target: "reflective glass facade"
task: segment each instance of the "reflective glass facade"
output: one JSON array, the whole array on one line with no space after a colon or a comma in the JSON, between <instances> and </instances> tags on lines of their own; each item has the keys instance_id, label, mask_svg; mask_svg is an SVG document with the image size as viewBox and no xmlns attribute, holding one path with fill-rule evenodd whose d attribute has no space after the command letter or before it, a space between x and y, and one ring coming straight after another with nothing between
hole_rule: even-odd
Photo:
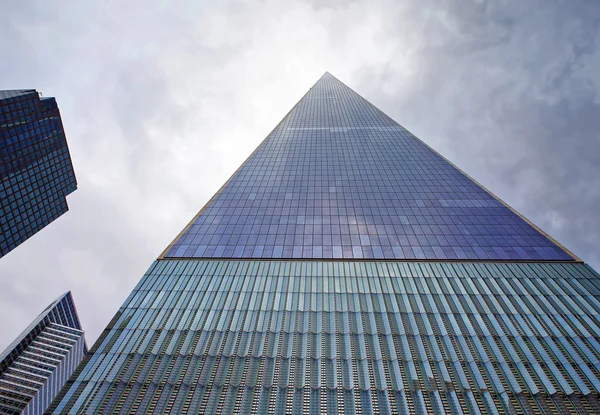
<instances>
[{"instance_id":1,"label":"reflective glass facade","mask_svg":"<svg viewBox=\"0 0 600 415\"><path fill-rule=\"evenodd\" d=\"M48 413L308 414L600 414L600 276L330 74L325 74L149 269L52 404Z\"/></svg>"},{"instance_id":2,"label":"reflective glass facade","mask_svg":"<svg viewBox=\"0 0 600 415\"><path fill-rule=\"evenodd\" d=\"M166 253L165 257L208 258L244 258L429 259L572 260L571 256L405 129L331 75L327 73L315 84L192 222Z\"/></svg>"},{"instance_id":3,"label":"reflective glass facade","mask_svg":"<svg viewBox=\"0 0 600 415\"><path fill-rule=\"evenodd\" d=\"M0 92L0 257L6 254L68 210L66 196L77 188L77 185L58 108L54 98L42 97L34 90L12 90Z\"/></svg>"},{"instance_id":4,"label":"reflective glass facade","mask_svg":"<svg viewBox=\"0 0 600 415\"><path fill-rule=\"evenodd\" d=\"M43 414L46 409L82 360L87 350L84 335L70 292L61 296L46 308L0 355L0 414Z\"/></svg>"}]
</instances>

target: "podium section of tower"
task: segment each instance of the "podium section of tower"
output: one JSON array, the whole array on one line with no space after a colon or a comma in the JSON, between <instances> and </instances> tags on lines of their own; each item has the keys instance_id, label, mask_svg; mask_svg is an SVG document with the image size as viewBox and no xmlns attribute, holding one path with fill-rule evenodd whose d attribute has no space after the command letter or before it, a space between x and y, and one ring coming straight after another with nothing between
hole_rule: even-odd
<instances>
[{"instance_id":1,"label":"podium section of tower","mask_svg":"<svg viewBox=\"0 0 600 415\"><path fill-rule=\"evenodd\" d=\"M600 413L599 329L600 289L599 276L584 264L546 263L474 263L163 260L154 264L118 312L87 357L77 377L70 382L54 413L235 413L248 414L285 413L386 413L390 414L511 413Z\"/></svg>"}]
</instances>

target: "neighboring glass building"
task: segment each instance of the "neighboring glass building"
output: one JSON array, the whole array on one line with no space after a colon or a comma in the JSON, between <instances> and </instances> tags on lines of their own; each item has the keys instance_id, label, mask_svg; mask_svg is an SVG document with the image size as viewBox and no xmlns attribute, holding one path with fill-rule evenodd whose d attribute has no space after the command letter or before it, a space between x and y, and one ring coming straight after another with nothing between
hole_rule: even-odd
<instances>
[{"instance_id":1,"label":"neighboring glass building","mask_svg":"<svg viewBox=\"0 0 600 415\"><path fill-rule=\"evenodd\" d=\"M70 292L67 292L53 302L0 354L0 414L42 414L82 360L87 350L83 331Z\"/></svg>"},{"instance_id":2,"label":"neighboring glass building","mask_svg":"<svg viewBox=\"0 0 600 415\"><path fill-rule=\"evenodd\" d=\"M40 96L35 89L0 91L0 258L53 221L68 210L66 196L76 189L77 185L58 107L54 98Z\"/></svg>"},{"instance_id":3,"label":"neighboring glass building","mask_svg":"<svg viewBox=\"0 0 600 415\"><path fill-rule=\"evenodd\" d=\"M600 280L598 274L555 241L327 72L307 93L147 271L50 408L49 413L298 414L600 414Z\"/></svg>"}]
</instances>

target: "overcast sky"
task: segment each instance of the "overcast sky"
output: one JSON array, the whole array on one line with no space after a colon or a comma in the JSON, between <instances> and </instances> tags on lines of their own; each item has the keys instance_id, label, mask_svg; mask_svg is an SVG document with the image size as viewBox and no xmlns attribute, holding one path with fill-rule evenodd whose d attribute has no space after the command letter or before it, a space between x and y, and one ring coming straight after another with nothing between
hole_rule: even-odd
<instances>
[{"instance_id":1,"label":"overcast sky","mask_svg":"<svg viewBox=\"0 0 600 415\"><path fill-rule=\"evenodd\" d=\"M72 289L90 346L156 257L307 90L327 70L425 141L594 267L600 269L600 7L599 1L469 1L465 0L343 1L98 1L4 1L0 7L0 89L35 88L46 96L57 97L80 189L68 197L69 212L0 260L0 349L4 348L46 305L63 292Z\"/></svg>"}]
</instances>

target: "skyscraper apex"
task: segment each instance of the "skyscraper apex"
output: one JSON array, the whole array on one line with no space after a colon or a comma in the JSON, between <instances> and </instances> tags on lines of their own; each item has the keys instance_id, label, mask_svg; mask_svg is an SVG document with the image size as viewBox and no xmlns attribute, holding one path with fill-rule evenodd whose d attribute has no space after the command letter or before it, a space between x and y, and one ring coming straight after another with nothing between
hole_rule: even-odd
<instances>
[{"instance_id":1,"label":"skyscraper apex","mask_svg":"<svg viewBox=\"0 0 600 415\"><path fill-rule=\"evenodd\" d=\"M405 129L330 74L326 72L192 222L165 254L165 258L289 258L473 260L574 260L573 256L436 153Z\"/></svg>"},{"instance_id":2,"label":"skyscraper apex","mask_svg":"<svg viewBox=\"0 0 600 415\"><path fill-rule=\"evenodd\" d=\"M388 414L600 414L600 276L385 114L326 72L153 264L98 339L81 367L51 406L50 413L313 414L335 413Z\"/></svg>"}]
</instances>

